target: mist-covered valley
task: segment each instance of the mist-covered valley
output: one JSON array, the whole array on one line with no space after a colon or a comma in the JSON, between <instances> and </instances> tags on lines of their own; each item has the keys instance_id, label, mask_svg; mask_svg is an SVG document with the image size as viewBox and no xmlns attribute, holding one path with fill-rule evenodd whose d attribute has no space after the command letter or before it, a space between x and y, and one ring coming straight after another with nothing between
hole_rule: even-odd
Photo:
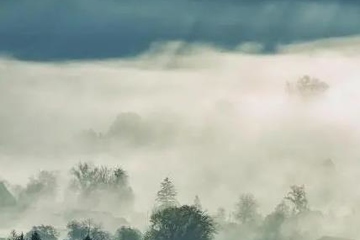
<instances>
[{"instance_id":1,"label":"mist-covered valley","mask_svg":"<svg viewBox=\"0 0 360 240\"><path fill-rule=\"evenodd\" d=\"M177 50L182 43L156 44L146 52L134 58L95 61L43 62L29 62L3 57L0 61L0 201L0 237L8 238L12 229L25 234L34 226L51 225L58 231L57 239L82 240L89 231L95 240L122 239L116 230L123 226L135 227L148 239L155 209L165 201L159 194L166 186L173 190L167 193L176 206L193 205L211 218L217 230L213 237L220 240L245 239L318 239L323 236L358 239L359 202L360 196L356 189L359 173L359 130L360 111L357 105L359 98L359 55L356 51L359 42L355 40L339 39L280 46L276 54L266 55L256 54L257 44L250 43L239 46L237 51L223 51L207 45L187 45L180 54ZM314 79L320 79L315 85L310 85ZM301 79L305 87L300 89Z\"/></svg>"}]
</instances>

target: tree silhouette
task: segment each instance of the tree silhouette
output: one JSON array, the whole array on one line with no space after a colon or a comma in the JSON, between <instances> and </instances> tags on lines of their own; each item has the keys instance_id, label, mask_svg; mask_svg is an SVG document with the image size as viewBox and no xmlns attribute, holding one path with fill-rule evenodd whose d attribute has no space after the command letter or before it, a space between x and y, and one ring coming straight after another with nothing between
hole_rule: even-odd
<instances>
[{"instance_id":1,"label":"tree silhouette","mask_svg":"<svg viewBox=\"0 0 360 240\"><path fill-rule=\"evenodd\" d=\"M30 239L33 233L35 232L39 235L42 240L57 240L59 235L59 234L53 226L48 226L42 225L40 226L35 226L27 233L25 237L26 239Z\"/></svg>"},{"instance_id":2,"label":"tree silhouette","mask_svg":"<svg viewBox=\"0 0 360 240\"><path fill-rule=\"evenodd\" d=\"M151 217L151 224L150 229L146 232L144 240L208 240L212 239L215 232L216 232L215 225L211 217L207 215L202 211L193 206L185 206L178 207L170 207L166 208L154 213Z\"/></svg>"},{"instance_id":3,"label":"tree silhouette","mask_svg":"<svg viewBox=\"0 0 360 240\"><path fill-rule=\"evenodd\" d=\"M37 231L34 231L31 236L30 240L41 240L40 236Z\"/></svg>"},{"instance_id":4,"label":"tree silhouette","mask_svg":"<svg viewBox=\"0 0 360 240\"><path fill-rule=\"evenodd\" d=\"M304 185L300 186L294 185L290 187L292 188L291 189L285 197L286 200L290 201L290 202L293 206L293 214L298 214L306 211L309 210L308 205L308 201L307 199Z\"/></svg>"},{"instance_id":5,"label":"tree silhouette","mask_svg":"<svg viewBox=\"0 0 360 240\"><path fill-rule=\"evenodd\" d=\"M177 193L175 187L168 177L166 178L165 178L161 184L161 188L160 189L157 193L156 204L157 202L157 208L161 209L169 207L177 206L178 204L177 200L176 199Z\"/></svg>"},{"instance_id":6,"label":"tree silhouette","mask_svg":"<svg viewBox=\"0 0 360 240\"><path fill-rule=\"evenodd\" d=\"M121 228L117 230L115 236L115 240L140 240L142 239L142 235L140 231L136 229L128 227L121 227Z\"/></svg>"},{"instance_id":7,"label":"tree silhouette","mask_svg":"<svg viewBox=\"0 0 360 240\"><path fill-rule=\"evenodd\" d=\"M252 194L242 194L240 197L239 201L237 204L237 208L235 213L235 217L240 223L245 224L255 223L259 216L258 211L257 213L258 204Z\"/></svg>"}]
</instances>

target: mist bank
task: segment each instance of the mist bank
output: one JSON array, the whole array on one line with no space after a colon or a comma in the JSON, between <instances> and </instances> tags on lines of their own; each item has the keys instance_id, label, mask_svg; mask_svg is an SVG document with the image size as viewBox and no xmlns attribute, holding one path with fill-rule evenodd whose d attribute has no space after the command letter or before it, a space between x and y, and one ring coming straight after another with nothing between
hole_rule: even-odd
<instances>
[{"instance_id":1,"label":"mist bank","mask_svg":"<svg viewBox=\"0 0 360 240\"><path fill-rule=\"evenodd\" d=\"M292 184L306 184L309 200L314 208L338 217L340 223L334 231L351 237L357 237L350 224L356 221L359 196L353 188L358 178L359 111L357 107L359 86L358 79L359 53L348 49L357 49L355 42L336 42L330 47L326 47L326 42L299 46L293 45L284 46L283 53L274 55L254 55L244 53L255 45L244 45L236 52L226 52L204 45L188 45L181 54L176 51L179 43L155 46L141 56L126 60L65 62L61 63L36 63L4 58L0 61L0 177L14 184L26 185L29 177L41 170L59 170L62 185L68 180L69 169L80 161L88 161L98 165L121 166L127 170L134 193L134 211L144 213L152 207L154 198L160 182L167 176L172 178L179 191L178 199L182 203L191 203L195 195L199 195L204 208L214 211L221 206L232 209L240 193L251 192L259 202L261 213L270 213ZM313 76L328 84L329 88L320 95L307 99L287 93L286 82L294 83L304 75ZM328 158L335 164L335 174L330 175L323 171Z\"/></svg>"}]
</instances>

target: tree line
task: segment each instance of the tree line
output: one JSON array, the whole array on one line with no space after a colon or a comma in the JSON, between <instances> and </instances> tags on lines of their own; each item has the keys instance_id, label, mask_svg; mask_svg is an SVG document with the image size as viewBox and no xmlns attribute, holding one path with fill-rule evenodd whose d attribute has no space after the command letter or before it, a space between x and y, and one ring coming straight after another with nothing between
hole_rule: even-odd
<instances>
[{"instance_id":1,"label":"tree line","mask_svg":"<svg viewBox=\"0 0 360 240\"><path fill-rule=\"evenodd\" d=\"M113 234L102 228L101 224L89 219L83 221L73 220L66 225L67 235L65 239L70 240L211 240L216 236L221 239L278 240L286 239L303 240L311 238L313 229L300 229L302 221L312 221L318 217L318 212L310 209L304 186L291 186L289 191L271 213L263 217L259 211L259 204L252 193L244 193L240 195L233 211L229 215L224 208L219 208L217 212L212 214L203 209L199 195L195 196L193 205L181 205L177 199L177 190L170 178L165 178L161 183L152 212L148 229L144 232L130 226L120 226ZM81 162L77 167L72 168L73 180L73 188L82 190L83 197L89 197L95 189L104 187L123 194L128 194L123 187L128 186L126 172L120 168L95 167ZM47 225L35 226L28 232L24 234L18 234L13 230L8 240L58 240L59 234L55 227Z\"/></svg>"}]
</instances>

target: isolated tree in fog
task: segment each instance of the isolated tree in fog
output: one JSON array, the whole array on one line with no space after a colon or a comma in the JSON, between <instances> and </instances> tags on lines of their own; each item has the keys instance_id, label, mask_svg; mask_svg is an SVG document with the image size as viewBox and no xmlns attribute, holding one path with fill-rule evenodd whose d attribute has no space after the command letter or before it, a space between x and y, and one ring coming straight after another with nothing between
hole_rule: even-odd
<instances>
[{"instance_id":1,"label":"isolated tree in fog","mask_svg":"<svg viewBox=\"0 0 360 240\"><path fill-rule=\"evenodd\" d=\"M236 206L235 218L241 223L244 224L251 224L256 222L260 217L257 210L258 210L258 204L253 195L251 194L242 194L240 197L239 201Z\"/></svg>"},{"instance_id":2,"label":"isolated tree in fog","mask_svg":"<svg viewBox=\"0 0 360 240\"><path fill-rule=\"evenodd\" d=\"M285 197L285 199L289 201L292 205L292 209L294 214L296 214L304 212L308 210L309 210L308 205L308 201L307 199L304 185L301 186L293 185L290 190Z\"/></svg>"},{"instance_id":3,"label":"isolated tree in fog","mask_svg":"<svg viewBox=\"0 0 360 240\"><path fill-rule=\"evenodd\" d=\"M286 86L286 90L291 94L297 94L303 97L312 97L317 96L323 93L327 90L328 90L329 86L328 84L316 78L311 77L307 75L305 75L299 79L294 83L287 82Z\"/></svg>"},{"instance_id":4,"label":"isolated tree in fog","mask_svg":"<svg viewBox=\"0 0 360 240\"><path fill-rule=\"evenodd\" d=\"M48 226L43 225L39 226L35 226L25 235L26 239L30 239L33 234L34 233L36 232L40 237L43 240L57 240L59 236L59 234L56 229L52 226Z\"/></svg>"},{"instance_id":5,"label":"isolated tree in fog","mask_svg":"<svg viewBox=\"0 0 360 240\"><path fill-rule=\"evenodd\" d=\"M145 236L145 240L208 240L212 239L216 231L215 226L213 219L202 211L193 206L185 206L187 205L179 207L169 207L156 212L151 216L151 224L150 229L146 232Z\"/></svg>"},{"instance_id":6,"label":"isolated tree in fog","mask_svg":"<svg viewBox=\"0 0 360 240\"><path fill-rule=\"evenodd\" d=\"M195 196L195 197L193 206L200 210L202 210L202 207L200 199L198 195Z\"/></svg>"},{"instance_id":7,"label":"isolated tree in fog","mask_svg":"<svg viewBox=\"0 0 360 240\"><path fill-rule=\"evenodd\" d=\"M156 207L161 209L164 208L176 206L178 205L178 203L176 199L177 193L174 184L168 179L170 178L165 178L161 184L161 188L160 189L157 193L157 196L156 201L157 205Z\"/></svg>"},{"instance_id":8,"label":"isolated tree in fog","mask_svg":"<svg viewBox=\"0 0 360 240\"><path fill-rule=\"evenodd\" d=\"M85 194L89 194L92 192L101 188L112 188L123 189L121 188L128 189L128 177L126 173L123 169L118 167L116 168L109 168L105 166L97 167L92 165L88 163L79 163L78 165L72 168L71 172L73 176L73 187L81 191Z\"/></svg>"},{"instance_id":9,"label":"isolated tree in fog","mask_svg":"<svg viewBox=\"0 0 360 240\"><path fill-rule=\"evenodd\" d=\"M80 193L81 200L83 204L89 203L92 206L103 203L105 207L109 205L120 204L125 208L129 209L132 205L134 197L133 192L128 182L128 177L125 171L119 167L111 168L104 166L97 167L88 163L80 163L71 169L72 177L72 188L76 191ZM101 197L104 195L108 196L105 198Z\"/></svg>"},{"instance_id":10,"label":"isolated tree in fog","mask_svg":"<svg viewBox=\"0 0 360 240\"><path fill-rule=\"evenodd\" d=\"M142 235L140 231L136 229L129 227L121 227L121 228L117 230L115 236L114 240L140 240L142 239Z\"/></svg>"}]
</instances>

